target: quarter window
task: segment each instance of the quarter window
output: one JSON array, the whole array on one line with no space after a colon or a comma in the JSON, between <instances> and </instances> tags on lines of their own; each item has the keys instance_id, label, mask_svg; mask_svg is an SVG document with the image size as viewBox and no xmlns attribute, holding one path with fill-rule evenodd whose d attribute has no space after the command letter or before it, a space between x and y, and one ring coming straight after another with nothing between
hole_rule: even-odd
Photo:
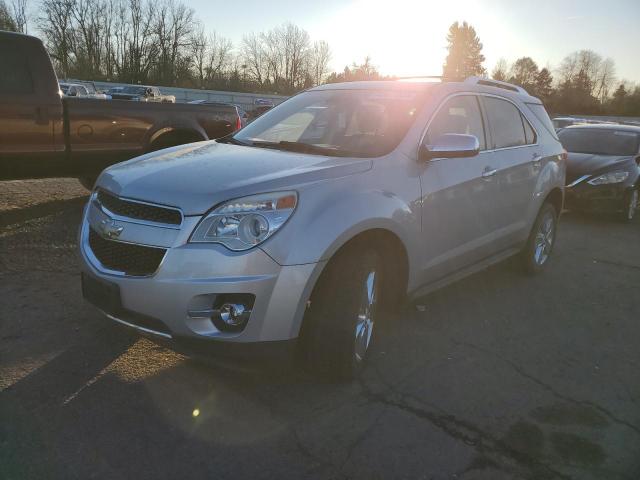
<instances>
[{"instance_id":1,"label":"quarter window","mask_svg":"<svg viewBox=\"0 0 640 480\"><path fill-rule=\"evenodd\" d=\"M526 143L529 144L535 144L537 139L536 140L536 136L535 132L530 124L526 118L522 115L521 116L525 131Z\"/></svg>"},{"instance_id":2,"label":"quarter window","mask_svg":"<svg viewBox=\"0 0 640 480\"><path fill-rule=\"evenodd\" d=\"M427 132L425 139L428 144L432 144L440 136L444 134L466 134L476 136L479 142L481 151L486 148L485 133L482 119L477 98L471 95L464 95L460 96L456 96L448 100L438 112L432 121Z\"/></svg>"}]
</instances>

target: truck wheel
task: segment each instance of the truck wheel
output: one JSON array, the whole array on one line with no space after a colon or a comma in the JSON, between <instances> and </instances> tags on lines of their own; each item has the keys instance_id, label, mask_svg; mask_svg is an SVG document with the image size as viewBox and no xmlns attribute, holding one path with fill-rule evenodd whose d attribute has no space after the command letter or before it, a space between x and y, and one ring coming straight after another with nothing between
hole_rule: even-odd
<instances>
[{"instance_id":1,"label":"truck wheel","mask_svg":"<svg viewBox=\"0 0 640 480\"><path fill-rule=\"evenodd\" d=\"M527 242L520 255L524 268L527 273L534 274L539 273L547 265L555 244L557 225L557 213L554 207L551 203L545 203L540 210L529 236Z\"/></svg>"},{"instance_id":2,"label":"truck wheel","mask_svg":"<svg viewBox=\"0 0 640 480\"><path fill-rule=\"evenodd\" d=\"M374 327L380 313L379 299L383 268L380 256L375 250L358 248L354 245L340 252L330 261L318 282L311 296L311 304L306 314L301 339L301 354L306 366L312 373L338 380L349 380L358 374L363 367L373 338Z\"/></svg>"},{"instance_id":3,"label":"truck wheel","mask_svg":"<svg viewBox=\"0 0 640 480\"><path fill-rule=\"evenodd\" d=\"M88 176L83 176L78 178L79 183L88 190L92 191L94 186L97 179L97 175L86 175Z\"/></svg>"}]
</instances>

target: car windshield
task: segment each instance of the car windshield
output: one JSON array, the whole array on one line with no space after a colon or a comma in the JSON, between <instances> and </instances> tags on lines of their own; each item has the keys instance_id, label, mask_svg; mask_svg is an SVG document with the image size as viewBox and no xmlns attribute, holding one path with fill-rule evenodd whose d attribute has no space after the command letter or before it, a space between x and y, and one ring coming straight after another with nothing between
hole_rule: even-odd
<instances>
[{"instance_id":1,"label":"car windshield","mask_svg":"<svg viewBox=\"0 0 640 480\"><path fill-rule=\"evenodd\" d=\"M70 85L60 85L60 88L62 92L66 94L68 91L70 87L68 86Z\"/></svg>"},{"instance_id":2,"label":"car windshield","mask_svg":"<svg viewBox=\"0 0 640 480\"><path fill-rule=\"evenodd\" d=\"M640 134L631 131L608 129L582 128L569 128L560 132L559 137L562 144L568 152L579 153L587 153L603 155L621 156L638 154L640 139Z\"/></svg>"},{"instance_id":3,"label":"car windshield","mask_svg":"<svg viewBox=\"0 0 640 480\"><path fill-rule=\"evenodd\" d=\"M146 91L146 87L139 87L131 86L129 87L124 87L121 91L121 93L132 94L143 95Z\"/></svg>"},{"instance_id":4,"label":"car windshield","mask_svg":"<svg viewBox=\"0 0 640 480\"><path fill-rule=\"evenodd\" d=\"M271 110L235 135L233 140L247 145L288 150L297 149L306 153L342 156L373 157L384 155L392 151L406 134L424 100L425 91L405 90L364 90L349 89L312 91L298 95Z\"/></svg>"}]
</instances>

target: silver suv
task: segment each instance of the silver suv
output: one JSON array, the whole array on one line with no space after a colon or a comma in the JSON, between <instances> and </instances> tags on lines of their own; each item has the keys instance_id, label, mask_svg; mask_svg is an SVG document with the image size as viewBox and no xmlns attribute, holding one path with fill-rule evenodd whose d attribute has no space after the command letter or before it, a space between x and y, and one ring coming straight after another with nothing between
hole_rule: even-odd
<instances>
[{"instance_id":1,"label":"silver suv","mask_svg":"<svg viewBox=\"0 0 640 480\"><path fill-rule=\"evenodd\" d=\"M518 253L528 271L537 272L547 264L554 245L558 216L562 209L566 156L542 103L517 86L473 77L462 82L388 81L322 85L292 97L230 137L160 150L108 168L100 175L85 211L80 233L84 296L112 319L182 348L215 353L233 362L272 354L296 352L312 370L350 377L362 366L373 337L376 320L405 300L414 298Z\"/></svg>"}]
</instances>

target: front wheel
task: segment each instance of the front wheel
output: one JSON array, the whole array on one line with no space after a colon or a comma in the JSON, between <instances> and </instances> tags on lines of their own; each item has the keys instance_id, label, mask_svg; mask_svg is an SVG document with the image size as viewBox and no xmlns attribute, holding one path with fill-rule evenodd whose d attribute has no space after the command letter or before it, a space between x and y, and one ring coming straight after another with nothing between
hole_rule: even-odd
<instances>
[{"instance_id":1,"label":"front wheel","mask_svg":"<svg viewBox=\"0 0 640 480\"><path fill-rule=\"evenodd\" d=\"M625 222L631 222L635 217L639 204L639 191L637 188L632 190L625 195L625 200L621 219Z\"/></svg>"},{"instance_id":2,"label":"front wheel","mask_svg":"<svg viewBox=\"0 0 640 480\"><path fill-rule=\"evenodd\" d=\"M348 248L337 255L327 266L313 292L310 306L305 317L301 340L302 355L307 366L313 373L341 380L348 380L357 375L363 367L373 340L374 328L380 312L379 301L382 276L382 263L379 255L375 250L367 249Z\"/></svg>"},{"instance_id":3,"label":"front wheel","mask_svg":"<svg viewBox=\"0 0 640 480\"><path fill-rule=\"evenodd\" d=\"M545 202L538 215L526 244L521 253L521 259L525 270L529 273L534 274L539 272L547 265L554 247L556 238L557 222L558 215L553 205Z\"/></svg>"}]
</instances>

